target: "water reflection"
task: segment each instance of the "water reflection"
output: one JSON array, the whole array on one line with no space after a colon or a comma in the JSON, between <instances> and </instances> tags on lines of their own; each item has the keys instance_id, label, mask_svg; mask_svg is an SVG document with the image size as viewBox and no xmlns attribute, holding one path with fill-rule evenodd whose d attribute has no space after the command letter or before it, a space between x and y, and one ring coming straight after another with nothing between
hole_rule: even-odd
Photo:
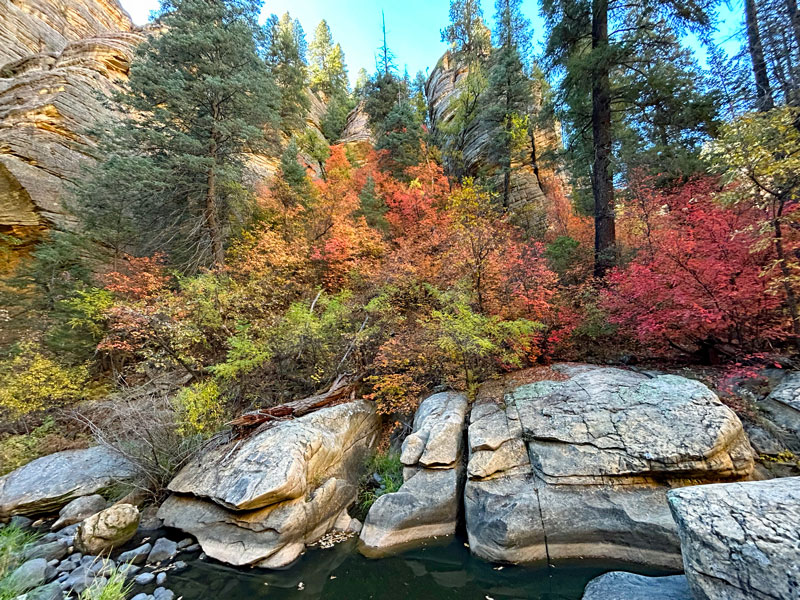
<instances>
[{"instance_id":1,"label":"water reflection","mask_svg":"<svg viewBox=\"0 0 800 600\"><path fill-rule=\"evenodd\" d=\"M591 578L609 570L624 569L655 575L668 574L662 571L644 569L618 563L587 561L562 563L550 568L544 566L502 567L485 562L471 555L460 537L444 542L429 544L393 557L369 560L357 553L355 540L348 541L328 550L311 549L287 570L275 571L233 569L212 561L188 561L191 567L182 573L170 576L170 587L185 600L252 600L256 598L303 600L427 600L472 599L579 600L586 584Z\"/></svg>"}]
</instances>

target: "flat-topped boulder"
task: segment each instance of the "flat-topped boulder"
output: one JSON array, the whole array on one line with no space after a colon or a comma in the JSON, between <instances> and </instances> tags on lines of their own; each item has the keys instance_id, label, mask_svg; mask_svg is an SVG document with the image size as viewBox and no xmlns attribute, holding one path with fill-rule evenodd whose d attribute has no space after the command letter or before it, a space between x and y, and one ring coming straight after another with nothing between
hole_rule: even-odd
<instances>
[{"instance_id":1,"label":"flat-topped boulder","mask_svg":"<svg viewBox=\"0 0 800 600\"><path fill-rule=\"evenodd\" d=\"M133 464L115 452L98 445L87 449L67 450L39 458L0 478L0 521L14 515L32 515L56 512L76 498L103 492L117 483L128 482L136 478L137 470Z\"/></svg>"},{"instance_id":2,"label":"flat-topped boulder","mask_svg":"<svg viewBox=\"0 0 800 600\"><path fill-rule=\"evenodd\" d=\"M506 401L516 406L522 427L522 436L537 459L537 468L544 479L551 482L587 483L631 480L638 483L643 477L677 479L722 479L749 475L753 467L753 453L738 417L705 384L675 375L651 376L615 368L579 366L562 368L569 377L566 381L544 381L521 386L509 394Z\"/></svg>"},{"instance_id":3,"label":"flat-topped boulder","mask_svg":"<svg viewBox=\"0 0 800 600\"><path fill-rule=\"evenodd\" d=\"M685 572L695 600L792 600L800 598L800 476L766 481L704 485L673 490L668 493L669 504L678 526L682 547Z\"/></svg>"},{"instance_id":4,"label":"flat-topped boulder","mask_svg":"<svg viewBox=\"0 0 800 600\"><path fill-rule=\"evenodd\" d=\"M455 533L462 500L464 477L463 444L464 426L468 405L467 397L454 391L431 395L421 403L415 415L413 432L403 442L401 461L404 465L404 483L397 492L382 495L374 502L364 522L360 538L362 553L376 555L397 550L426 539Z\"/></svg>"},{"instance_id":5,"label":"flat-topped boulder","mask_svg":"<svg viewBox=\"0 0 800 600\"><path fill-rule=\"evenodd\" d=\"M800 373L790 373L785 375L772 392L764 399L758 403L759 407L773 423L782 428L792 438L787 441L793 450L800 451Z\"/></svg>"},{"instance_id":6,"label":"flat-topped boulder","mask_svg":"<svg viewBox=\"0 0 800 600\"><path fill-rule=\"evenodd\" d=\"M379 422L373 403L361 400L324 408L292 420L283 421L247 439L203 452L181 470L168 487L175 493L164 502L158 513L165 526L177 528L193 535L209 557L238 566L250 565L271 568L283 567L296 559L307 545L327 533L355 500L361 468L378 437Z\"/></svg>"},{"instance_id":7,"label":"flat-topped boulder","mask_svg":"<svg viewBox=\"0 0 800 600\"><path fill-rule=\"evenodd\" d=\"M671 486L748 477L753 470L753 454L738 418L704 384L676 376L643 374L621 369L580 365L556 365L551 379L518 385L498 394L482 395L472 408L468 437L469 457L464 507L471 551L488 560L517 563L549 559L586 557L621 560L673 568L681 566L679 538L665 498Z\"/></svg>"}]
</instances>

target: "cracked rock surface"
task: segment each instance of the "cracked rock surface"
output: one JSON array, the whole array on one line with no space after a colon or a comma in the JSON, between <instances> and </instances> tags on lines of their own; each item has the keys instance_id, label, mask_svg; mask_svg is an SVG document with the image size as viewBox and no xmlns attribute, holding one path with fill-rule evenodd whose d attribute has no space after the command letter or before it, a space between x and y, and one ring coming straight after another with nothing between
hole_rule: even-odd
<instances>
[{"instance_id":1,"label":"cracked rock surface","mask_svg":"<svg viewBox=\"0 0 800 600\"><path fill-rule=\"evenodd\" d=\"M681 566L679 538L665 498L670 486L747 477L753 470L753 454L738 418L703 384L677 376L641 374L626 370L585 365L559 365L554 368L568 377L563 381L542 381L518 386L499 397L481 399L473 406L468 435L469 457L465 495L465 513L472 552L493 561L518 562L577 557L610 558L674 568Z\"/></svg>"},{"instance_id":2,"label":"cracked rock surface","mask_svg":"<svg viewBox=\"0 0 800 600\"><path fill-rule=\"evenodd\" d=\"M682 544L684 567L695 600L795 600L800 597L800 478L794 477L766 481L705 485L671 490L668 495L669 504L676 521Z\"/></svg>"},{"instance_id":3,"label":"cracked rock surface","mask_svg":"<svg viewBox=\"0 0 800 600\"><path fill-rule=\"evenodd\" d=\"M326 534L356 497L361 464L377 439L379 423L373 404L361 400L321 409L296 419L286 421L248 438L237 446L235 442L202 453L180 471L168 487L174 493L161 507L158 514L166 526L178 528L195 536L207 555L232 565L254 565L275 568L291 563L303 550L305 546Z\"/></svg>"}]
</instances>

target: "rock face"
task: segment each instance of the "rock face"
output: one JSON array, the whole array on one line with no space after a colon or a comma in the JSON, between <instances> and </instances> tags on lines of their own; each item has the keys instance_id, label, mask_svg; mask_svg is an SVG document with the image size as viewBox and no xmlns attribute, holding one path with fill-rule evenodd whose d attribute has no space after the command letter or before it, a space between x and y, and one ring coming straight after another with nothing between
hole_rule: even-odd
<instances>
[{"instance_id":1,"label":"rock face","mask_svg":"<svg viewBox=\"0 0 800 600\"><path fill-rule=\"evenodd\" d=\"M378 436L378 420L374 407L366 401L356 401L322 409L294 420L282 422L272 428L251 437L232 452L231 446L214 449L201 455L183 469L168 486L174 494L160 507L159 514L166 526L178 528L194 535L208 556L235 565L254 565L271 568L283 567L297 558L307 543L313 542L330 530L337 519L355 499L360 468Z\"/></svg>"},{"instance_id":2,"label":"rock face","mask_svg":"<svg viewBox=\"0 0 800 600\"><path fill-rule=\"evenodd\" d=\"M759 407L765 412L770 421L781 427L792 439L787 440L794 451L800 451L800 373L792 373L785 376L768 397L759 403Z\"/></svg>"},{"instance_id":3,"label":"rock face","mask_svg":"<svg viewBox=\"0 0 800 600\"><path fill-rule=\"evenodd\" d=\"M104 491L114 483L128 481L136 478L136 467L122 457L104 448L98 446L83 450L69 450L49 455L35 460L0 479L0 521L12 515L33 515L57 511L75 498Z\"/></svg>"},{"instance_id":4,"label":"rock face","mask_svg":"<svg viewBox=\"0 0 800 600\"><path fill-rule=\"evenodd\" d=\"M764 481L699 486L669 491L668 498L681 538L685 571L695 600L788 600L800 597L800 477Z\"/></svg>"},{"instance_id":5,"label":"rock face","mask_svg":"<svg viewBox=\"0 0 800 600\"><path fill-rule=\"evenodd\" d=\"M677 533L666 502L667 488L692 482L734 479L748 476L753 468L753 454L738 419L704 384L667 374L654 377L613 368L562 365L556 368L569 377L564 381L543 381L517 387L501 398L485 399L473 406L468 438L470 455L465 496L465 511L471 551L492 561L525 562L546 559L581 557L611 558L670 567L680 566L680 551Z\"/></svg>"},{"instance_id":6,"label":"rock face","mask_svg":"<svg viewBox=\"0 0 800 600\"><path fill-rule=\"evenodd\" d=\"M380 496L371 507L363 526L360 538L363 551L368 554L376 554L417 541L438 536L455 534L460 509L464 470L463 459L463 428L469 402L464 395L453 392L446 392L431 396L422 402L415 416L413 430L403 443L401 461L404 465L404 483L397 492Z\"/></svg>"},{"instance_id":7,"label":"rock face","mask_svg":"<svg viewBox=\"0 0 800 600\"><path fill-rule=\"evenodd\" d=\"M125 544L135 535L140 519L139 511L136 507L129 504L117 504L91 516L81 523L76 533L75 540L75 547L82 553L95 556L106 553Z\"/></svg>"},{"instance_id":8,"label":"rock face","mask_svg":"<svg viewBox=\"0 0 800 600\"><path fill-rule=\"evenodd\" d=\"M133 30L132 22L115 0L71 0L57 4L44 0L30 0L23 9L18 3L1 0L3 8L0 13L0 227L23 231L53 224L63 228L70 225L62 205L72 182L77 181L87 160L92 143L85 130L111 114L98 98L98 93L109 94L126 78L134 47L144 38Z\"/></svg>"},{"instance_id":9,"label":"rock face","mask_svg":"<svg viewBox=\"0 0 800 600\"><path fill-rule=\"evenodd\" d=\"M344 144L364 141L373 143L374 140L369 128L369 118L364 108L364 104L362 100L349 114L341 138L337 141Z\"/></svg>"},{"instance_id":10,"label":"rock face","mask_svg":"<svg viewBox=\"0 0 800 600\"><path fill-rule=\"evenodd\" d=\"M561 138L558 126L551 129L536 129L524 154L527 158L521 163L515 163L509 196L511 208L519 210L526 206L540 207L547 201L541 185L562 185L561 176L538 160L546 151L561 148ZM440 130L448 124L455 116L454 102L460 92L460 83L468 74L468 68L458 64L448 51L439 61L428 78L425 89L428 102L432 131ZM464 166L469 174L474 174L486 167L489 135L485 120L476 119L466 132L463 153ZM534 97L540 96L534 88ZM533 157L537 157L535 163Z\"/></svg>"},{"instance_id":11,"label":"rock face","mask_svg":"<svg viewBox=\"0 0 800 600\"><path fill-rule=\"evenodd\" d=\"M686 577L682 575L659 577L648 577L626 572L610 572L593 579L587 586L581 600L692 600L692 598Z\"/></svg>"}]
</instances>

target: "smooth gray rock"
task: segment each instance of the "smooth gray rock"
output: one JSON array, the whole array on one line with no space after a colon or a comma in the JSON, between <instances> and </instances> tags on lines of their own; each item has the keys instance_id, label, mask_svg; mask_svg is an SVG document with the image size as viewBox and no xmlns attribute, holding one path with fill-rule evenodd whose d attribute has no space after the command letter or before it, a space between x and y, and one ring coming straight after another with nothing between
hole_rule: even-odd
<instances>
[{"instance_id":1,"label":"smooth gray rock","mask_svg":"<svg viewBox=\"0 0 800 600\"><path fill-rule=\"evenodd\" d=\"M107 504L106 500L99 493L87 496L83 496L72 501L62 508L59 512L59 518L51 525L51 530L55 531L67 526L79 523L85 519L105 509Z\"/></svg>"},{"instance_id":2,"label":"smooth gray rock","mask_svg":"<svg viewBox=\"0 0 800 600\"><path fill-rule=\"evenodd\" d=\"M142 585L142 586L151 584L155 580L156 576L151 572L139 573L134 579L134 582L138 585Z\"/></svg>"},{"instance_id":3,"label":"smooth gray rock","mask_svg":"<svg viewBox=\"0 0 800 600\"><path fill-rule=\"evenodd\" d=\"M97 446L88 449L63 451L37 459L0 478L0 520L12 515L31 515L52 512L60 509L75 498L104 491L117 481L129 481L136 477L136 469L133 464L122 457L102 447Z\"/></svg>"},{"instance_id":4,"label":"smooth gray rock","mask_svg":"<svg viewBox=\"0 0 800 600\"><path fill-rule=\"evenodd\" d=\"M468 481L465 493L465 514L471 551L484 559L497 562L524 563L549 559L585 558L610 559L675 568L681 567L680 548L675 526L666 503L666 489L658 487L555 486L546 484L529 475L501 477L485 481Z\"/></svg>"},{"instance_id":5,"label":"smooth gray rock","mask_svg":"<svg viewBox=\"0 0 800 600\"><path fill-rule=\"evenodd\" d=\"M147 600L149 596L145 593L139 593L132 597L130 600Z\"/></svg>"},{"instance_id":6,"label":"smooth gray rock","mask_svg":"<svg viewBox=\"0 0 800 600\"><path fill-rule=\"evenodd\" d=\"M553 483L607 483L611 477L621 483L649 476L704 480L748 476L753 470L753 453L738 417L708 388L700 382L673 375L649 376L616 368L582 366L561 368L571 377L565 381L543 381L520 386L507 395L506 402L514 404L519 414L525 440L542 478Z\"/></svg>"},{"instance_id":7,"label":"smooth gray rock","mask_svg":"<svg viewBox=\"0 0 800 600\"><path fill-rule=\"evenodd\" d=\"M55 576L55 570L47 564L46 560L42 558L36 558L25 562L18 567L8 575L4 582L9 588L25 592L45 584Z\"/></svg>"},{"instance_id":8,"label":"smooth gray rock","mask_svg":"<svg viewBox=\"0 0 800 600\"><path fill-rule=\"evenodd\" d=\"M190 546L194 543L192 538L184 538L177 543L177 547L180 551L181 550Z\"/></svg>"},{"instance_id":9,"label":"smooth gray rock","mask_svg":"<svg viewBox=\"0 0 800 600\"><path fill-rule=\"evenodd\" d=\"M35 544L25 551L25 559L43 558L48 561L57 560L61 560L67 555L68 545L64 540L54 541L41 544Z\"/></svg>"},{"instance_id":10,"label":"smooth gray rock","mask_svg":"<svg viewBox=\"0 0 800 600\"><path fill-rule=\"evenodd\" d=\"M299 418L282 422L277 426L246 439L231 457L231 447L225 446L201 453L177 474L168 486L171 491L206 498L221 506L237 511L258 509L284 501L303 497L314 483L344 470L355 468L354 460L361 455L352 448L370 448L378 430L378 420L373 403L360 400L321 409Z\"/></svg>"},{"instance_id":11,"label":"smooth gray rock","mask_svg":"<svg viewBox=\"0 0 800 600\"><path fill-rule=\"evenodd\" d=\"M157 574L156 579L156 585L160 586L164 585L167 579L167 575L165 572L161 572Z\"/></svg>"},{"instance_id":12,"label":"smooth gray rock","mask_svg":"<svg viewBox=\"0 0 800 600\"><path fill-rule=\"evenodd\" d=\"M64 595L58 582L53 582L46 585L38 587L20 596L18 596L16 600L63 600Z\"/></svg>"},{"instance_id":13,"label":"smooth gray rock","mask_svg":"<svg viewBox=\"0 0 800 600\"><path fill-rule=\"evenodd\" d=\"M685 571L695 600L795 600L800 597L800 476L766 481L705 485L671 490L668 495L669 504L677 523L681 541Z\"/></svg>"},{"instance_id":14,"label":"smooth gray rock","mask_svg":"<svg viewBox=\"0 0 800 600\"><path fill-rule=\"evenodd\" d=\"M671 486L749 475L753 467L753 454L739 420L705 385L680 377L655 374L651 376L620 369L583 365L555 365L567 379L543 381L517 386L501 398L482 397L473 407L468 434L469 457L465 495L465 516L471 551L488 560L513 563L585 557L621 560L678 569L681 565L679 538L665 496Z\"/></svg>"},{"instance_id":15,"label":"smooth gray rock","mask_svg":"<svg viewBox=\"0 0 800 600\"><path fill-rule=\"evenodd\" d=\"M174 600L174 592L168 589L162 587L158 587L153 593L154 600Z\"/></svg>"},{"instance_id":16,"label":"smooth gray rock","mask_svg":"<svg viewBox=\"0 0 800 600\"><path fill-rule=\"evenodd\" d=\"M658 577L649 577L626 572L617 571L604 574L591 580L584 590L582 600L692 600L692 598L686 577L681 575Z\"/></svg>"},{"instance_id":17,"label":"smooth gray rock","mask_svg":"<svg viewBox=\"0 0 800 600\"><path fill-rule=\"evenodd\" d=\"M455 392L443 392L428 397L420 405L415 415L412 433L408 435L403 444L401 462L407 466L418 465L431 468L453 467L462 455L464 422L468 406L468 399L462 394Z\"/></svg>"},{"instance_id":18,"label":"smooth gray rock","mask_svg":"<svg viewBox=\"0 0 800 600\"><path fill-rule=\"evenodd\" d=\"M793 450L800 451L800 372L788 373L767 397L757 404L770 420L788 432L794 438L789 442Z\"/></svg>"},{"instance_id":19,"label":"smooth gray rock","mask_svg":"<svg viewBox=\"0 0 800 600\"><path fill-rule=\"evenodd\" d=\"M121 563L128 563L136 565L142 564L146 561L149 554L152 549L152 545L150 543L146 543L136 548L122 553L118 557L118 561Z\"/></svg>"},{"instance_id":20,"label":"smooth gray rock","mask_svg":"<svg viewBox=\"0 0 800 600\"><path fill-rule=\"evenodd\" d=\"M363 525L360 536L363 552L376 555L414 542L439 536L452 535L456 530L463 486L463 467L458 469L422 469L405 482L397 492L379 496L371 507Z\"/></svg>"},{"instance_id":21,"label":"smooth gray rock","mask_svg":"<svg viewBox=\"0 0 800 600\"><path fill-rule=\"evenodd\" d=\"M177 543L167 538L162 537L156 540L147 558L147 562L151 564L162 562L170 559L177 554Z\"/></svg>"},{"instance_id":22,"label":"smooth gray rock","mask_svg":"<svg viewBox=\"0 0 800 600\"><path fill-rule=\"evenodd\" d=\"M237 566L255 565L267 568L283 567L294 561L307 545L331 530L339 514L355 501L364 461L375 444L380 429L374 404L359 400L321 409L298 418L281 422L274 427L251 437L237 447L225 446L203 453L179 473L169 486L175 493L162 504L158 513L165 526L179 529L195 537L208 556Z\"/></svg>"},{"instance_id":23,"label":"smooth gray rock","mask_svg":"<svg viewBox=\"0 0 800 600\"><path fill-rule=\"evenodd\" d=\"M79 595L83 593L86 589L92 585L96 577L96 570L90 565L81 565L69 574L68 578L61 584L63 589L68 591L71 590L74 594Z\"/></svg>"}]
</instances>

